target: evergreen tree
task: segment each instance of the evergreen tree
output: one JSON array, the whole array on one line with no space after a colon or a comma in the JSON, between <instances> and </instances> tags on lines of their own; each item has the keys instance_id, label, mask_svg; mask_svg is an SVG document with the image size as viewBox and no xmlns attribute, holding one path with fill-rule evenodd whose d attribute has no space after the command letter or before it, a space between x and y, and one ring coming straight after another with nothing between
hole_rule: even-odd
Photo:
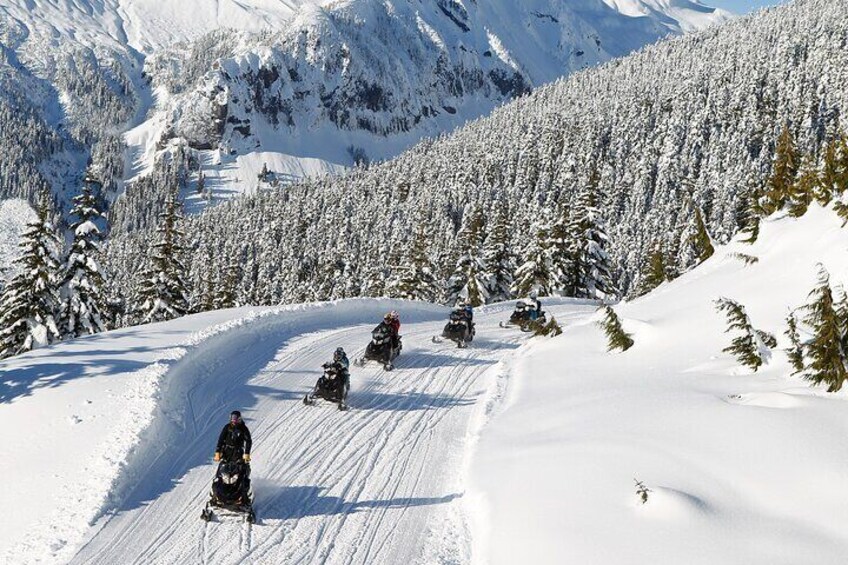
<instances>
[{"instance_id":1,"label":"evergreen tree","mask_svg":"<svg viewBox=\"0 0 848 565\"><path fill-rule=\"evenodd\" d=\"M219 281L213 303L215 309L224 309L238 307L237 295L236 291L241 274L241 268L237 262L233 259L227 266L222 277Z\"/></svg>"},{"instance_id":2,"label":"evergreen tree","mask_svg":"<svg viewBox=\"0 0 848 565\"><path fill-rule=\"evenodd\" d=\"M604 313L604 320L598 323L603 327L608 340L608 351L619 349L624 352L634 345L632 334L625 332L618 317L613 308L607 305L603 307Z\"/></svg>"},{"instance_id":3,"label":"evergreen tree","mask_svg":"<svg viewBox=\"0 0 848 565\"><path fill-rule=\"evenodd\" d=\"M818 285L809 295L811 301L805 308L807 312L804 323L812 329L813 337L805 343L805 354L809 360L804 377L817 385L823 383L828 386L828 393L840 390L848 374L848 357L846 353L846 319L844 295L838 303L831 289L828 272L820 265Z\"/></svg>"},{"instance_id":4,"label":"evergreen tree","mask_svg":"<svg viewBox=\"0 0 848 565\"><path fill-rule=\"evenodd\" d=\"M433 268L427 251L428 241L427 229L424 221L420 221L411 245L408 246L401 265L397 267L395 277L389 284L387 291L390 296L399 298L434 302L439 292L439 286L433 274Z\"/></svg>"},{"instance_id":5,"label":"evergreen tree","mask_svg":"<svg viewBox=\"0 0 848 565\"><path fill-rule=\"evenodd\" d=\"M498 205L493 219L491 223L491 229L486 237L482 252L483 260L486 270L484 277L486 282L485 289L490 303L508 300L512 298L511 287L513 283L514 261L509 242L510 238L508 219L503 205Z\"/></svg>"},{"instance_id":6,"label":"evergreen tree","mask_svg":"<svg viewBox=\"0 0 848 565\"><path fill-rule=\"evenodd\" d=\"M174 195L168 195L164 211L160 215L160 223L157 229L158 241L154 244L149 261L149 267L143 271L137 292L136 309L142 323L168 320L182 316L190 311L188 286L184 277L185 269L182 262L184 247L182 242L183 236L180 225L182 218L180 211L180 204Z\"/></svg>"},{"instance_id":7,"label":"evergreen tree","mask_svg":"<svg viewBox=\"0 0 848 565\"><path fill-rule=\"evenodd\" d=\"M97 206L97 196L93 193L91 183L85 183L80 194L73 199L74 206L70 213L75 219L70 228L74 236L65 264L61 287L61 324L63 334L75 337L86 334L94 334L107 329L108 315L104 292L104 280L99 261L101 234L96 222L103 220L103 216Z\"/></svg>"},{"instance_id":8,"label":"evergreen tree","mask_svg":"<svg viewBox=\"0 0 848 565\"><path fill-rule=\"evenodd\" d=\"M47 345L62 338L56 322L60 302L58 286L60 265L58 260L60 241L49 219L50 201L48 193L44 190L39 197L36 209L36 219L28 224L20 243L21 255L13 263L20 266L20 271L6 286L0 299L0 359Z\"/></svg>"},{"instance_id":9,"label":"evergreen tree","mask_svg":"<svg viewBox=\"0 0 848 565\"><path fill-rule=\"evenodd\" d=\"M803 158L802 163L799 169L797 178L790 188L788 198L790 206L789 211L790 215L797 217L804 215L817 194L821 194L819 174L814 158L808 155Z\"/></svg>"},{"instance_id":10,"label":"evergreen tree","mask_svg":"<svg viewBox=\"0 0 848 565\"><path fill-rule=\"evenodd\" d=\"M571 215L567 206L562 205L557 209L556 218L552 223L548 236L547 247L551 269L551 289L553 295L568 296L575 289L575 281L573 277L575 273L575 258L571 253L576 247L572 232Z\"/></svg>"},{"instance_id":11,"label":"evergreen tree","mask_svg":"<svg viewBox=\"0 0 848 565\"><path fill-rule=\"evenodd\" d=\"M659 243L655 243L652 250L649 254L644 269L638 292L639 297L644 295L660 285L667 280L669 280L668 273L668 266L666 262L666 258L661 246Z\"/></svg>"},{"instance_id":12,"label":"evergreen tree","mask_svg":"<svg viewBox=\"0 0 848 565\"><path fill-rule=\"evenodd\" d=\"M597 204L596 186L592 183L582 190L572 211L571 225L569 229L573 246L570 255L573 260L573 269L570 279L575 285L569 295L580 298L601 299L613 298L619 293L613 282L611 260L606 250L608 240Z\"/></svg>"},{"instance_id":13,"label":"evergreen tree","mask_svg":"<svg viewBox=\"0 0 848 565\"><path fill-rule=\"evenodd\" d=\"M694 214L694 230L688 242L694 251L698 264L702 263L714 254L715 250L710 236L706 228L700 208L695 207Z\"/></svg>"},{"instance_id":14,"label":"evergreen tree","mask_svg":"<svg viewBox=\"0 0 848 565\"><path fill-rule=\"evenodd\" d=\"M488 298L486 270L481 252L482 246L484 222L482 213L478 207L471 205L464 215L462 226L457 236L457 244L460 250L460 255L453 273L447 284L447 304L455 304L458 298L466 299L475 307L485 304Z\"/></svg>"},{"instance_id":15,"label":"evergreen tree","mask_svg":"<svg viewBox=\"0 0 848 565\"><path fill-rule=\"evenodd\" d=\"M745 199L742 205L742 211L739 223L741 227L740 231L747 236L742 240L743 243L752 244L756 242L759 236L761 219L767 215L762 205L763 199L763 191L759 189L753 189L749 196Z\"/></svg>"},{"instance_id":16,"label":"evergreen tree","mask_svg":"<svg viewBox=\"0 0 848 565\"><path fill-rule=\"evenodd\" d=\"M538 336L544 336L555 337L562 334L562 328L552 315L550 319L546 324L537 323L535 329L534 334Z\"/></svg>"},{"instance_id":17,"label":"evergreen tree","mask_svg":"<svg viewBox=\"0 0 848 565\"><path fill-rule=\"evenodd\" d=\"M818 189L815 196L818 202L823 205L827 205L834 197L843 194L848 188L848 139L843 134L835 137L826 145L822 159L821 170L819 178Z\"/></svg>"},{"instance_id":18,"label":"evergreen tree","mask_svg":"<svg viewBox=\"0 0 848 565\"><path fill-rule=\"evenodd\" d=\"M761 367L769 354L769 349L777 346L776 339L771 334L754 328L743 306L734 300L721 298L716 301L717 310L726 313L728 324L727 332L738 331L742 334L733 339L730 346L726 347L723 351L734 355L739 363L756 371Z\"/></svg>"},{"instance_id":19,"label":"evergreen tree","mask_svg":"<svg viewBox=\"0 0 848 565\"><path fill-rule=\"evenodd\" d=\"M804 369L804 364L803 347L800 338L797 325L797 321L794 313L790 311L787 317L787 329L785 334L790 340L791 346L785 350L789 361L794 370L792 374L801 373Z\"/></svg>"},{"instance_id":20,"label":"evergreen tree","mask_svg":"<svg viewBox=\"0 0 848 565\"><path fill-rule=\"evenodd\" d=\"M538 220L534 230L523 250L521 255L523 262L515 271L513 284L511 290L513 295L521 297L526 296L534 290L544 297L551 294L551 267L546 246L548 239L547 235L549 227L543 220Z\"/></svg>"},{"instance_id":21,"label":"evergreen tree","mask_svg":"<svg viewBox=\"0 0 848 565\"><path fill-rule=\"evenodd\" d=\"M787 125L783 130L778 140L771 174L768 180L763 203L763 208L767 215L782 209L789 200L791 191L800 163L799 155L796 149L794 137Z\"/></svg>"},{"instance_id":22,"label":"evergreen tree","mask_svg":"<svg viewBox=\"0 0 848 565\"><path fill-rule=\"evenodd\" d=\"M204 195L205 187L205 181L206 179L203 173L202 169L198 171L198 177L196 187L196 193L199 195Z\"/></svg>"}]
</instances>

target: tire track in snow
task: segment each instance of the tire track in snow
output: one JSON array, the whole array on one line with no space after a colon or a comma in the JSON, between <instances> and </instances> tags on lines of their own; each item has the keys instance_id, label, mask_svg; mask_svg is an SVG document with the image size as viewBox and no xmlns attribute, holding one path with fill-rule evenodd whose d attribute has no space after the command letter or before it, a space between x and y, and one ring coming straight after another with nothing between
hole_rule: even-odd
<instances>
[{"instance_id":1,"label":"tire track in snow","mask_svg":"<svg viewBox=\"0 0 848 565\"><path fill-rule=\"evenodd\" d=\"M280 345L271 339L251 346L238 362L209 367L209 371L231 371L235 382L244 382L254 403L245 413L254 436L253 472L259 525L246 531L242 524L202 523L199 517L215 467L210 464L192 467L168 490L102 532L109 541L77 556L81 561L95 563L158 563L191 562L216 563L399 563L420 557L427 536L423 536L461 493L453 490L460 482L456 475L475 401L486 389L484 376L504 354L503 347L522 339L518 334L496 329L496 314L487 321L478 315L478 331L507 339L503 345L491 339L464 350L428 343L431 335L440 331L443 322L406 325L405 348L393 373L374 365L352 369L351 411L341 413L332 405L305 407L300 401L320 375L320 366L338 345L359 353L366 342L371 326L356 326L299 336ZM191 425L200 430L183 456L185 462L211 451L223 416L205 410L191 399ZM246 394L222 389L215 400L220 404L239 401Z\"/></svg>"}]
</instances>

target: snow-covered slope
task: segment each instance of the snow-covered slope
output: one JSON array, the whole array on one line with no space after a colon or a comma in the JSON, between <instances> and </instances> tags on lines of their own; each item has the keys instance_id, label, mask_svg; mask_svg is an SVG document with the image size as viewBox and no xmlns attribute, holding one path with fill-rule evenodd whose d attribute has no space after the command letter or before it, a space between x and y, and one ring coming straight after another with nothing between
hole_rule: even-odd
<instances>
[{"instance_id":1,"label":"snow-covered slope","mask_svg":"<svg viewBox=\"0 0 848 565\"><path fill-rule=\"evenodd\" d=\"M0 197L29 196L47 183L64 203L70 199L91 156L93 173L103 181L110 201L124 189L123 181L149 173L163 149L186 143L200 152L191 156L210 178L208 200L216 201L258 188L255 171L267 165L279 181L332 172L361 160L391 158L423 137L447 131L542 83L626 53L667 35L703 28L730 16L691 0L580 0L415 1L321 0L6 0L0 7L0 83L8 81L2 90L26 94L0 98L0 117L15 116L9 131L38 126L37 140L0 136L0 149L11 156L5 168L0 162ZM1 180L19 173L27 180L9 188ZM162 200L142 188L142 201ZM118 224L117 229L140 222L136 216ZM128 151L122 152L120 134L127 132ZM189 178L184 195L190 195L195 181ZM206 200L199 200L189 208L202 209ZM170 178L152 184L174 184Z\"/></svg>"},{"instance_id":2,"label":"snow-covered slope","mask_svg":"<svg viewBox=\"0 0 848 565\"><path fill-rule=\"evenodd\" d=\"M801 306L815 282L817 260L830 270L834 284L848 280L848 234L832 211L814 207L804 218L766 221L757 245L730 244L696 270L617 310L637 344L625 353L607 353L593 304L568 299L543 301L566 330L560 338L529 340L526 333L497 327L512 304L493 305L477 312L478 339L465 351L429 340L442 326L445 309L423 304L368 300L210 313L83 338L2 362L0 425L11 431L0 447L5 480L17 486L5 493L4 504L16 511L0 513L0 559L10 562L149 563L471 563L697 563L756 564L841 563L848 548L848 535L834 525L848 519L848 489L840 485L848 457L839 447L846 433L845 392L830 395L793 376L779 348L756 375L743 371L723 349L731 339L712 301L722 295L742 301L756 326L781 337L786 309ZM221 422L232 407L242 408L255 437L253 473L260 524L252 527L227 520L205 524L198 518L214 468L209 458ZM405 350L392 374L373 366L352 369L351 412L341 413L330 406L306 407L299 401L318 376L320 364L341 344L354 357L360 355L375 317L389 307L402 310ZM639 503L633 478L650 488L648 503ZM759 262L746 266L736 252L757 256Z\"/></svg>"},{"instance_id":3,"label":"snow-covered slope","mask_svg":"<svg viewBox=\"0 0 848 565\"><path fill-rule=\"evenodd\" d=\"M135 153L149 156L136 162L130 176L146 172L153 163L151 147L160 148L168 141L214 152L214 158L201 157L215 176L241 170L233 155L245 156L257 152L276 153L348 166L359 160L389 159L425 136L436 135L489 112L497 105L569 73L633 51L664 36L702 28L728 18L728 13L693 2L628 1L502 0L476 3L451 0L428 2L349 0L324 7L305 6L281 33L259 37L240 34L219 34L201 39L197 45L167 49L148 60L147 73L163 91L155 118L141 128L154 131L141 146L131 140ZM246 191L258 184L254 176L234 172L223 175ZM298 176L282 162L278 174Z\"/></svg>"},{"instance_id":4,"label":"snow-covered slope","mask_svg":"<svg viewBox=\"0 0 848 565\"><path fill-rule=\"evenodd\" d=\"M48 37L58 38L71 38L83 45L94 48L113 47L126 47L144 54L148 54L177 42L189 40L219 28L259 31L266 29L278 29L288 21L299 7L305 4L327 4L330 0L60 0L4 0L0 10L3 15L18 22L32 34L27 40L48 41Z\"/></svg>"},{"instance_id":5,"label":"snow-covered slope","mask_svg":"<svg viewBox=\"0 0 848 565\"><path fill-rule=\"evenodd\" d=\"M848 452L842 447L848 427L846 393L829 394L794 375L781 348L788 347L785 318L789 310L804 305L817 280L817 261L830 270L832 285L848 283L848 233L832 211L813 208L804 218L768 222L755 246L732 242L694 271L617 310L636 344L625 353L609 353L596 315L566 327L563 336L535 344L510 366L506 400L483 434L468 482L480 512L474 530L475 556L485 563L722 564L844 564L848 535L839 525L848 520L848 487L842 479L848 463ZM744 305L755 327L773 333L780 341L769 362L755 374L741 368L723 348L731 344L724 315L715 311L714 299L728 297ZM644 506L637 496L634 478L652 490ZM760 260L749 267L735 253L751 254Z\"/></svg>"}]
</instances>

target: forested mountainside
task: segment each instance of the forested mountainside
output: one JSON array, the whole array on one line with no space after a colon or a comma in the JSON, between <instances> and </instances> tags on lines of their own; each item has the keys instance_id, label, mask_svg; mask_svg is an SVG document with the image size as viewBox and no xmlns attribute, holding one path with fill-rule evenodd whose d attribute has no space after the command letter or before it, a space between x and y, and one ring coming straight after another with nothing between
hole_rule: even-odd
<instances>
[{"instance_id":1,"label":"forested mountainside","mask_svg":"<svg viewBox=\"0 0 848 565\"><path fill-rule=\"evenodd\" d=\"M129 230L144 226L161 210L166 187L178 183L193 198L201 166L207 178L208 199L199 198L192 209L256 187L256 173L267 160L277 180L329 171L365 158L388 158L417 141L487 112L496 105L571 70L629 52L668 33L697 29L729 16L691 1L628 0L611 3L587 0L581 2L501 0L482 4L458 0L406 2L295 0L290 2L207 0L155 2L151 0L6 0L0 10L0 147L0 197L24 196L30 199L41 188L51 188L62 212L68 212L86 169L103 184L103 206L110 206L131 178L134 186L111 216L114 229Z\"/></svg>"},{"instance_id":2,"label":"forested mountainside","mask_svg":"<svg viewBox=\"0 0 848 565\"><path fill-rule=\"evenodd\" d=\"M302 183L222 206L185 222L189 275L198 304L212 286L235 286L240 303L270 303L382 294L449 300L458 291L486 287L491 301L536 285L551 293L604 295L615 290L605 283L588 290L586 278L605 278L588 260L610 254L609 266L619 292L633 292L650 251L659 249L669 272L684 270L703 257L711 239L724 242L745 223L746 210L771 180L778 138L784 134L784 152L795 163L776 172L792 177L799 169L798 156L807 155L807 170L827 155L844 157L840 119L848 101L848 1L802 0L700 33L666 42L536 91L447 137L422 143L393 161L334 177ZM113 272L139 273L154 235L144 233L115 239L108 248ZM132 276L113 281L120 296L132 296ZM605 221L608 243L599 229Z\"/></svg>"},{"instance_id":3,"label":"forested mountainside","mask_svg":"<svg viewBox=\"0 0 848 565\"><path fill-rule=\"evenodd\" d=\"M314 160L306 170L319 173L365 161L392 158L427 135L437 135L490 112L496 106L566 74L623 55L669 34L703 27L726 19L730 14L692 2L564 0L500 0L480 3L458 0L414 1L349 0L321 7L307 6L278 33L219 32L156 53L147 60L146 71L160 97L149 121L128 136L133 154L144 156L136 161L136 172L150 172L157 157L176 153L179 161L188 152L188 170L178 178L194 210L233 194L250 193L258 189L257 173L266 168L274 180L303 176L299 169L305 160ZM163 182L145 183L130 191L113 215L113 224L120 229L134 229L156 186L161 203ZM205 200L193 191L202 172Z\"/></svg>"}]
</instances>

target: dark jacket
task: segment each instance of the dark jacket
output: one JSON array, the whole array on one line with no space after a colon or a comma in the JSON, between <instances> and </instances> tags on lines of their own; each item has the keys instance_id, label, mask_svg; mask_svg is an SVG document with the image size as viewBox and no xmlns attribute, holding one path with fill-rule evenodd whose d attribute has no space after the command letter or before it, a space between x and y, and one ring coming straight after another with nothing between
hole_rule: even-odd
<instances>
[{"instance_id":1,"label":"dark jacket","mask_svg":"<svg viewBox=\"0 0 848 565\"><path fill-rule=\"evenodd\" d=\"M228 423L224 427L219 436L216 451L222 453L223 460L234 460L241 459L244 454L250 454L252 443L251 433L243 421L237 424Z\"/></svg>"}]
</instances>

